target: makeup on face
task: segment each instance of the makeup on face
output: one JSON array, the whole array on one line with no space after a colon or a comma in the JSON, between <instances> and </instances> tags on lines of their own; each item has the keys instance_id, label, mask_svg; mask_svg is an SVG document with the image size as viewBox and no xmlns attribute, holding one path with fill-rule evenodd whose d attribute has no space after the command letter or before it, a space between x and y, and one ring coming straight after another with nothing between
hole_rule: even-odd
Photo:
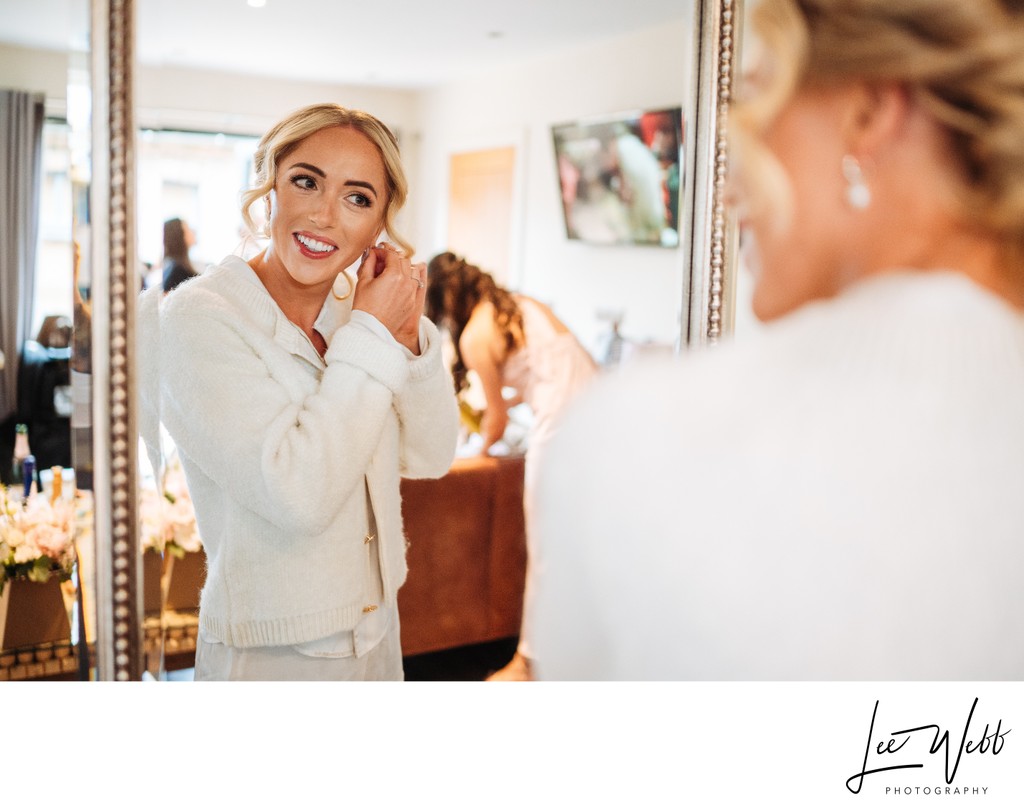
<instances>
[{"instance_id":1,"label":"makeup on face","mask_svg":"<svg viewBox=\"0 0 1024 807\"><path fill-rule=\"evenodd\" d=\"M273 256L282 261L288 274L304 286L327 283L342 269L356 261L369 243L380 234L386 200L386 173L377 147L359 131L343 127L332 127L314 133L301 142L280 164L271 205L270 228Z\"/></svg>"}]
</instances>

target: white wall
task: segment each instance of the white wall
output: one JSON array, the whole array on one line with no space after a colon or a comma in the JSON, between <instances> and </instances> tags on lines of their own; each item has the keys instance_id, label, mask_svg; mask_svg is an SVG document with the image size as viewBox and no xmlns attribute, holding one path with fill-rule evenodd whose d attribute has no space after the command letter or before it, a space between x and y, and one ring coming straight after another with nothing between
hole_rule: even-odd
<instances>
[{"instance_id":1,"label":"white wall","mask_svg":"<svg viewBox=\"0 0 1024 807\"><path fill-rule=\"evenodd\" d=\"M685 20L588 46L428 91L413 91L307 83L141 65L135 78L138 125L259 134L284 114L304 104L327 100L371 111L398 131L411 186L410 202L397 221L401 231L412 238L423 260L445 249L447 173L451 153L512 144L519 155L517 213L508 285L548 302L589 348L595 346L603 325L596 318L597 309L625 309L624 333L629 338L672 344L678 335L683 286L681 250L650 247L599 247L566 240L550 131L551 124L639 108L682 105L689 88L692 41L687 5L682 3ZM67 56L0 45L0 73L6 86L45 91L51 98L64 99Z\"/></svg>"},{"instance_id":2,"label":"white wall","mask_svg":"<svg viewBox=\"0 0 1024 807\"><path fill-rule=\"evenodd\" d=\"M179 128L256 135L261 135L282 117L300 107L313 103L334 102L350 108L366 109L399 132L412 129L416 122L416 95L413 91L300 82L179 68L142 65L137 70L136 91L138 125L159 128Z\"/></svg>"},{"instance_id":3,"label":"white wall","mask_svg":"<svg viewBox=\"0 0 1024 807\"><path fill-rule=\"evenodd\" d=\"M417 211L413 239L421 256L428 257L445 249L447 173L451 153L511 144L517 147L521 156L518 243L507 284L549 303L589 348L594 346L602 326L594 314L598 308L625 308L624 334L634 339L673 343L678 333L682 293L682 250L650 247L599 247L566 240L550 128L555 123L638 108L682 105L689 88L691 36L690 19L612 40L599 47L587 47L420 94L419 171L413 189Z\"/></svg>"},{"instance_id":4,"label":"white wall","mask_svg":"<svg viewBox=\"0 0 1024 807\"><path fill-rule=\"evenodd\" d=\"M134 76L137 124L141 127L189 129L251 135L259 135L287 113L306 104L329 101L355 108L367 109L401 133L416 129L417 93L413 91L371 87L358 87L254 77L180 68L139 65ZM0 42L0 87L44 92L58 109L66 99L69 60L67 53L26 48Z\"/></svg>"},{"instance_id":5,"label":"white wall","mask_svg":"<svg viewBox=\"0 0 1024 807\"><path fill-rule=\"evenodd\" d=\"M0 87L31 92L43 92L47 97L57 102L56 107L62 111L66 99L68 76L68 58L67 53L28 49L0 43Z\"/></svg>"},{"instance_id":6,"label":"white wall","mask_svg":"<svg viewBox=\"0 0 1024 807\"><path fill-rule=\"evenodd\" d=\"M414 91L371 87L359 87L294 81L179 68L138 65L135 75L136 122L139 127L221 132L259 136L286 114L304 105L323 102L335 102L348 107L368 110L392 128L402 142L403 157L410 177L416 175L416 144L412 136L418 129L417 95ZM0 87L46 93L48 114L64 115L68 73L68 57L66 53L23 48L0 43ZM404 232L413 230L416 208L410 204L399 214L396 224Z\"/></svg>"}]
</instances>

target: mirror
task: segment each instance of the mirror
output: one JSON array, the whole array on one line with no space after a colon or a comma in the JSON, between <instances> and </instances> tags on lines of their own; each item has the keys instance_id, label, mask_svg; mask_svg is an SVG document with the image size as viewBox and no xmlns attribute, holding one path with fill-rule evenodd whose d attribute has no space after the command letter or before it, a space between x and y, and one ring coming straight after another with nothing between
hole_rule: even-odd
<instances>
[{"instance_id":1,"label":"mirror","mask_svg":"<svg viewBox=\"0 0 1024 807\"><path fill-rule=\"evenodd\" d=\"M137 441L135 385L135 301L138 294L135 233L135 127L133 90L135 26L133 0L92 0L91 44L92 58L92 168L90 203L92 218L92 349L93 467L96 549L97 660L100 680L139 680L142 674L140 572L137 521Z\"/></svg>"},{"instance_id":2,"label":"mirror","mask_svg":"<svg viewBox=\"0 0 1024 807\"><path fill-rule=\"evenodd\" d=\"M327 97L376 113L397 131L414 193L397 225L420 247L422 259L448 247L449 165L457 155L512 147L516 154L509 180L514 198L507 229L511 237L502 281L549 301L588 347L599 343L609 312L626 311L622 330L645 349L677 351L714 343L732 331L735 293L736 230L723 205L727 120L742 8L740 0L698 0L685 4L640 3L635 14L651 14L670 4L673 12L613 41L528 62L512 71L496 67L495 84L472 81L473 64L463 68L460 79L441 88L395 89L370 72L360 81L326 83L305 78L230 75L226 67L173 65L186 45L174 45L176 26L195 18L185 10L172 16L127 0L71 0L91 28L89 229L75 235L83 247L79 290L88 292L91 317L87 400L95 417L75 432L76 462L95 490L95 604L96 678L134 681L142 676L142 577L138 544L137 482L139 413L135 403L137 247L153 238L151 231L136 233L136 125L156 132L172 130L257 137L286 111ZM684 128L683 190L679 204L680 244L675 247L591 247L565 241L551 141L551 126L588 116L682 104ZM135 30L166 30L166 41L146 51L166 63L135 65ZM231 22L250 41L275 25L258 10L240 8ZM226 253L222 246L211 246L198 257L216 263ZM417 41L417 31L395 33ZM623 63L633 72L623 82ZM200 240L210 235L198 224ZM485 58L479 47L472 58Z\"/></svg>"},{"instance_id":3,"label":"mirror","mask_svg":"<svg viewBox=\"0 0 1024 807\"><path fill-rule=\"evenodd\" d=\"M96 564L93 493L102 513L110 493L99 488L94 458L103 454L94 443L94 389L93 379L105 379L107 336L93 333L95 320L103 324L105 316L94 317L94 305L106 283L106 267L95 251L106 235L94 218L107 179L94 182L92 161L94 69L91 63L94 9L87 0L63 0L33 9L52 24L43 26L20 4L4 3L5 39L0 51L5 83L19 94L39 99L41 134L40 176L35 188L27 187L14 196L19 202L7 209L32 210L38 218L38 247L28 232L4 239L20 246L30 276L15 295L24 324L32 329L19 333L17 343L5 341L19 395L18 418L29 423L30 452L36 460L35 497L26 507L7 512L9 523L37 523L42 516L63 536L75 531L77 563L68 564L69 581L61 573L27 578L37 593L16 603L9 578L8 624L25 629L19 636L26 644L14 654L5 651L0 665L11 680L42 678L114 678L114 663L98 659L107 640L97 611L102 605L97 583L106 564ZM43 593L59 581L67 614L59 620ZM32 31L45 28L48 48L35 49ZM10 164L32 165L32 157L5 153ZM19 642L8 632L4 646ZM50 510L32 509L45 500ZM37 363L47 372L36 373Z\"/></svg>"},{"instance_id":4,"label":"mirror","mask_svg":"<svg viewBox=\"0 0 1024 807\"><path fill-rule=\"evenodd\" d=\"M738 229L735 217L725 205L725 183L728 166L728 119L740 48L743 8L742 0L698 0L696 5L694 50L697 65L689 98L694 105L692 155L693 176L684 203L690 225L689 250L684 265L690 284L686 341L690 346L712 345L733 332L735 320L738 253Z\"/></svg>"}]
</instances>

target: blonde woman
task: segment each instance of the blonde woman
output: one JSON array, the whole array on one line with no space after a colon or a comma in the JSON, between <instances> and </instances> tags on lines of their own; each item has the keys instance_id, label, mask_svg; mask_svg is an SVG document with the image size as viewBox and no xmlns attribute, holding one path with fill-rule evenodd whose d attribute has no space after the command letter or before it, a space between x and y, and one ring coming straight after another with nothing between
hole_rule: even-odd
<instances>
[{"instance_id":1,"label":"blonde woman","mask_svg":"<svg viewBox=\"0 0 1024 807\"><path fill-rule=\"evenodd\" d=\"M1024 555L1024 236L1024 25L1022 4L987 0L761 0L755 7L751 34L760 54L734 115L736 185L754 273L754 311L768 325L756 339L614 378L577 408L550 450L539 493L540 540L549 548L534 637L541 678L682 679L1018 679L1024 676L1024 590L1018 579ZM579 462L592 447L600 461Z\"/></svg>"},{"instance_id":2,"label":"blonde woman","mask_svg":"<svg viewBox=\"0 0 1024 807\"><path fill-rule=\"evenodd\" d=\"M406 183L395 138L381 122L365 113L327 104L302 108L277 124L261 140L254 158L258 184L242 198L245 218L254 203L266 206L268 247L247 261L232 256L169 295L161 310L161 416L180 453L208 559L207 579L201 597L196 679L399 679L403 677L396 595L407 573L399 494L400 476L440 477L453 460L458 419L449 373L442 367L439 333L422 315L427 267L410 261L411 248L394 232L394 215L406 199ZM358 284L344 270L357 264Z\"/></svg>"}]
</instances>

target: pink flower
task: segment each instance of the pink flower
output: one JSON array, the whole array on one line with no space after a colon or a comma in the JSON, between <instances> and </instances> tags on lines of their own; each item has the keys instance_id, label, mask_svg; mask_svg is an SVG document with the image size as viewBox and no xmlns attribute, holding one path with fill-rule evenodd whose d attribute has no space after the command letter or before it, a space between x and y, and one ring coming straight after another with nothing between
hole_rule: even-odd
<instances>
[{"instance_id":1,"label":"pink flower","mask_svg":"<svg viewBox=\"0 0 1024 807\"><path fill-rule=\"evenodd\" d=\"M41 553L55 560L62 560L71 547L71 535L66 529L50 524L38 524L29 528L26 534L26 543L36 546Z\"/></svg>"}]
</instances>

